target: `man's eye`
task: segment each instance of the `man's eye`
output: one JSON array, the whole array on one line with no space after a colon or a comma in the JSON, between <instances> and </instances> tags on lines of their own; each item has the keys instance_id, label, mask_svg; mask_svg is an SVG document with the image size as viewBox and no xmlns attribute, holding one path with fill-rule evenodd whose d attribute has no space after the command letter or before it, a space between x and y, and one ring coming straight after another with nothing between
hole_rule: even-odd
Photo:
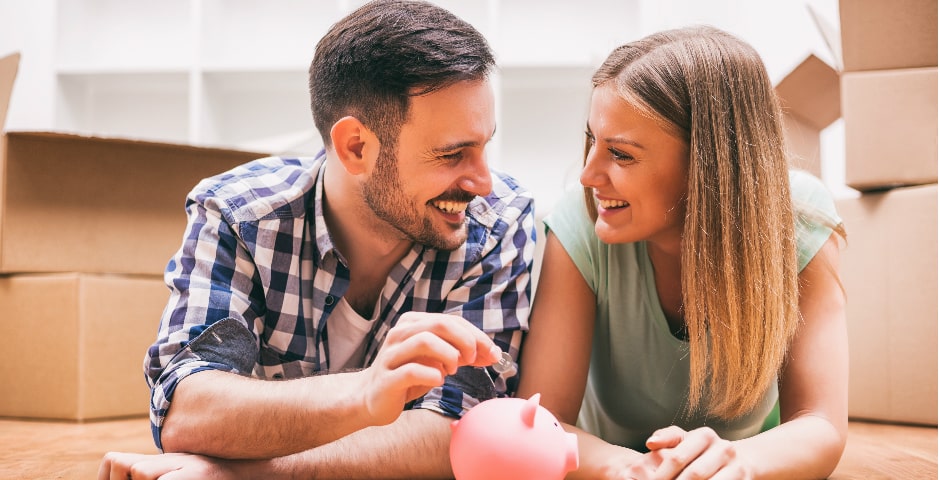
<instances>
[{"instance_id":1,"label":"man's eye","mask_svg":"<svg viewBox=\"0 0 940 480\"><path fill-rule=\"evenodd\" d=\"M461 149L461 151L457 151L452 153L443 154L439 157L446 160L455 161L461 160L463 157L464 153Z\"/></svg>"}]
</instances>

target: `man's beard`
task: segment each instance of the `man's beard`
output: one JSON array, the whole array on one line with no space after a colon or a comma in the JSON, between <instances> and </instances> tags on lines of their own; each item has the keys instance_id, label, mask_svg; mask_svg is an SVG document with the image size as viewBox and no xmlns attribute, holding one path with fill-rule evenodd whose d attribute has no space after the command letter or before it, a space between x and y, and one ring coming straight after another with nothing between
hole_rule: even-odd
<instances>
[{"instance_id":1,"label":"man's beard","mask_svg":"<svg viewBox=\"0 0 940 480\"><path fill-rule=\"evenodd\" d=\"M426 215L422 216L421 212L404 195L399 176L396 158L389 154L387 148L382 148L372 175L362 186L362 191L366 204L371 208L375 215L416 243L426 245L435 249L450 251L459 248L467 240L467 229L466 222L456 231L439 232L435 230L433 219ZM434 200L471 201L475 196L466 192L446 192Z\"/></svg>"}]
</instances>

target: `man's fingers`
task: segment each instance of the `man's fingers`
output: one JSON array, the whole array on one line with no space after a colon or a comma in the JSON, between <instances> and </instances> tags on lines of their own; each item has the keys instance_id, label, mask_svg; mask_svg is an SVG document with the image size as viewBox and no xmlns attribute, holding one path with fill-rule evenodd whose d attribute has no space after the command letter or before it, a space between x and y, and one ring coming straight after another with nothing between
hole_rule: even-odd
<instances>
[{"instance_id":1,"label":"man's fingers","mask_svg":"<svg viewBox=\"0 0 940 480\"><path fill-rule=\"evenodd\" d=\"M384 362L387 369L392 370L400 368L410 363L420 363L428 366L439 367L443 375L455 373L460 364L460 352L451 344L430 332L419 332L397 344L389 347Z\"/></svg>"},{"instance_id":2,"label":"man's fingers","mask_svg":"<svg viewBox=\"0 0 940 480\"><path fill-rule=\"evenodd\" d=\"M99 467L97 480L126 480L131 465L135 462L148 456L147 455L130 453L114 452L107 452L103 458Z\"/></svg>"},{"instance_id":3,"label":"man's fingers","mask_svg":"<svg viewBox=\"0 0 940 480\"><path fill-rule=\"evenodd\" d=\"M430 332L451 345L459 352L458 364L482 366L491 365L500 359L500 350L485 333L461 317L453 315L424 313L418 312L407 312L401 318L394 328L390 331L386 341L390 343L400 343L421 332Z\"/></svg>"},{"instance_id":4,"label":"man's fingers","mask_svg":"<svg viewBox=\"0 0 940 480\"><path fill-rule=\"evenodd\" d=\"M171 461L166 461L175 454L157 455L117 452L110 452L105 455L99 468L98 480L140 480L157 479L166 473L178 469L177 465Z\"/></svg>"},{"instance_id":5,"label":"man's fingers","mask_svg":"<svg viewBox=\"0 0 940 480\"><path fill-rule=\"evenodd\" d=\"M445 375L438 369L417 363L411 363L392 372L391 377L391 381L396 383L405 390L405 402L416 399L427 393L433 388L443 385Z\"/></svg>"}]
</instances>

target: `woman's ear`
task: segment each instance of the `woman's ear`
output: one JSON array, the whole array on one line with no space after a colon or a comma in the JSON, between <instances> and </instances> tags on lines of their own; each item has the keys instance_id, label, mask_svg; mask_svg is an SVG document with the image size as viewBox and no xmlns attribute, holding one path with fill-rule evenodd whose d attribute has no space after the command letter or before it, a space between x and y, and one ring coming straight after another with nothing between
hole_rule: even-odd
<instances>
[{"instance_id":1,"label":"woman's ear","mask_svg":"<svg viewBox=\"0 0 940 480\"><path fill-rule=\"evenodd\" d=\"M356 118L351 116L346 116L337 121L331 129L331 140L335 153L349 174L356 175L370 172L379 151L379 145L378 140L374 133L370 130Z\"/></svg>"}]
</instances>

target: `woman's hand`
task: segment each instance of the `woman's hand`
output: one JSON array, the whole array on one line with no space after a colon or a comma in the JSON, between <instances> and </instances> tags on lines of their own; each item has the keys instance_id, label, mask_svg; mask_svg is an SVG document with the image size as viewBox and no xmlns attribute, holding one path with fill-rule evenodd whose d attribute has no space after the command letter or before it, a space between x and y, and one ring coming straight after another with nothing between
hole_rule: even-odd
<instances>
[{"instance_id":1,"label":"woman's hand","mask_svg":"<svg viewBox=\"0 0 940 480\"><path fill-rule=\"evenodd\" d=\"M645 455L644 461L634 464L631 470L635 471L637 480L650 479L675 479L679 480L700 479L753 479L753 471L739 455L733 442L720 438L711 428L705 427L690 431L686 431L674 425L657 431L648 439L646 445L651 451Z\"/></svg>"}]
</instances>

